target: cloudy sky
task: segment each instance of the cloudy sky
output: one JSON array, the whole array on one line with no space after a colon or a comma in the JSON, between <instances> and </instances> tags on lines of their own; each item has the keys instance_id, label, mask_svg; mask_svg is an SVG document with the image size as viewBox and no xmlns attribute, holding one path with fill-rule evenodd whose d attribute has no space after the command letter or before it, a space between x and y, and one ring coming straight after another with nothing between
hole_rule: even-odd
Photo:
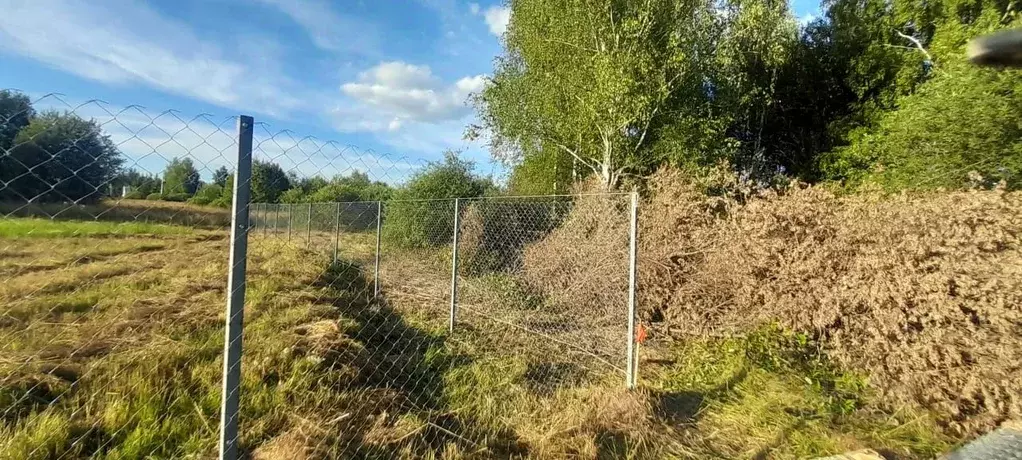
<instances>
[{"instance_id":1,"label":"cloudy sky","mask_svg":"<svg viewBox=\"0 0 1022 460\"><path fill-rule=\"evenodd\" d=\"M164 158L190 153L211 169L230 157L231 116L241 113L254 116L259 123L257 139L267 156L307 174L322 170L327 176L347 169L388 168L398 172L379 171L379 176L398 175L413 166L440 158L444 149L462 150L482 174L500 174L500 167L490 162L483 145L462 140L463 128L474 119L465 99L482 87L500 48L500 37L509 21L509 12L496 0L158 0L0 0L0 88L19 89L40 100L39 106L69 108L99 121L136 166L157 173ZM796 16L806 17L816 11L817 2L800 0L794 6ZM301 158L318 156L319 160L303 162ZM52 92L63 96L42 98ZM170 108L178 112L159 115Z\"/></svg>"}]
</instances>

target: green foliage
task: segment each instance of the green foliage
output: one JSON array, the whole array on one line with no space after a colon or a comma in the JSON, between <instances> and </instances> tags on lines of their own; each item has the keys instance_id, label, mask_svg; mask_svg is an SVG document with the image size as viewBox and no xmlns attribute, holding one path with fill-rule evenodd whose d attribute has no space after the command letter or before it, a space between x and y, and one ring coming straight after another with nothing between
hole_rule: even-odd
<instances>
[{"instance_id":1,"label":"green foliage","mask_svg":"<svg viewBox=\"0 0 1022 460\"><path fill-rule=\"evenodd\" d=\"M170 193L166 194L163 194L162 198L164 201L177 202L183 202L187 201L190 197L188 194L182 193Z\"/></svg>"},{"instance_id":2,"label":"green foliage","mask_svg":"<svg viewBox=\"0 0 1022 460\"><path fill-rule=\"evenodd\" d=\"M349 175L345 176L339 175L328 181L318 176L312 178L302 179L292 178L292 183L296 185L280 196L280 203L314 203L368 201L382 201L390 199L393 189L385 183L371 181L367 173L354 171Z\"/></svg>"},{"instance_id":3,"label":"green foliage","mask_svg":"<svg viewBox=\"0 0 1022 460\"><path fill-rule=\"evenodd\" d=\"M0 157L0 183L9 184L0 191L0 199L85 202L98 200L116 175L123 160L115 145L102 132L100 125L94 121L87 121L73 114L47 111L32 119L30 123L19 131L8 154Z\"/></svg>"},{"instance_id":4,"label":"green foliage","mask_svg":"<svg viewBox=\"0 0 1022 460\"><path fill-rule=\"evenodd\" d=\"M851 146L839 150L826 158L823 167L831 177L849 180L853 183L875 182L889 189L932 187L990 186L1004 179L1009 187L1016 188L1022 185L1022 128L1019 109L1022 105L1022 76L1018 71L1003 72L956 65L945 67L941 73L914 93L899 99L899 109L883 116L875 129L859 133Z\"/></svg>"},{"instance_id":5,"label":"green foliage","mask_svg":"<svg viewBox=\"0 0 1022 460\"><path fill-rule=\"evenodd\" d=\"M222 188L226 185L227 179L231 174L226 166L222 166L214 171L213 176L213 184L220 186Z\"/></svg>"},{"instance_id":6,"label":"green foliage","mask_svg":"<svg viewBox=\"0 0 1022 460\"><path fill-rule=\"evenodd\" d=\"M511 3L512 19L505 37L505 52L497 61L493 81L476 100L484 127L493 134L493 149L497 157L513 164L538 153L552 150L575 159L589 174L597 174L606 186L615 187L622 175L645 172L655 165L646 153L661 128L688 114L703 115L710 98L705 90L706 76L714 63L697 57L708 49L717 26L714 2L661 0L642 2L605 0L596 2L520 0Z\"/></svg>"},{"instance_id":7,"label":"green foliage","mask_svg":"<svg viewBox=\"0 0 1022 460\"><path fill-rule=\"evenodd\" d=\"M9 238L80 238L119 235L129 235L144 234L153 235L188 234L194 231L193 227L175 225L153 224L137 222L105 222L83 221L58 221L47 219L24 218L0 220L0 237Z\"/></svg>"},{"instance_id":8,"label":"green foliage","mask_svg":"<svg viewBox=\"0 0 1022 460\"><path fill-rule=\"evenodd\" d=\"M157 192L149 194L144 198L147 200L154 201L158 201L163 199L163 195L158 192Z\"/></svg>"},{"instance_id":9,"label":"green foliage","mask_svg":"<svg viewBox=\"0 0 1022 460\"><path fill-rule=\"evenodd\" d=\"M307 192L299 188L291 188L282 193L279 198L279 203L299 203L306 202L308 197Z\"/></svg>"},{"instance_id":10,"label":"green foliage","mask_svg":"<svg viewBox=\"0 0 1022 460\"><path fill-rule=\"evenodd\" d=\"M386 214L387 222L385 226L388 240L400 245L414 247L427 247L445 244L451 240L453 235L453 202L449 199L480 196L487 190L489 181L475 176L472 171L473 163L459 159L454 152L446 152L444 162L432 163L414 174L407 184L394 191L392 201L388 203Z\"/></svg>"},{"instance_id":11,"label":"green foliage","mask_svg":"<svg viewBox=\"0 0 1022 460\"><path fill-rule=\"evenodd\" d=\"M27 95L7 90L0 90L0 154L13 146L15 138L21 129L28 126L35 113L30 100Z\"/></svg>"},{"instance_id":12,"label":"green foliage","mask_svg":"<svg viewBox=\"0 0 1022 460\"><path fill-rule=\"evenodd\" d=\"M310 202L337 202L360 201L381 201L388 200L393 192L392 188L384 183L371 181L367 173L357 171L353 171L350 175L334 177L329 183L311 193Z\"/></svg>"},{"instance_id":13,"label":"green foliage","mask_svg":"<svg viewBox=\"0 0 1022 460\"><path fill-rule=\"evenodd\" d=\"M989 186L1003 180L1010 187L1019 188L1022 169L1022 127L1019 123L1022 83L1019 71L976 68L965 63L964 50L968 38L1020 22L1014 14L1005 12L1003 4L949 1L934 4L933 9L919 9L903 4L894 14L896 19L911 21L926 20L927 27L917 32L933 60L929 80L910 88L899 82L895 109L878 114L872 124L850 131L850 144L824 156L821 161L821 169L827 178L845 181L850 184L874 183L890 190L913 188ZM923 53L917 50L915 56L919 60Z\"/></svg>"},{"instance_id":14,"label":"green foliage","mask_svg":"<svg viewBox=\"0 0 1022 460\"><path fill-rule=\"evenodd\" d=\"M201 186L194 196L188 200L189 203L201 205L208 205L219 199L223 195L224 189L221 185L215 183L211 184L205 184ZM225 177L224 181L225 185L227 180Z\"/></svg>"},{"instance_id":15,"label":"green foliage","mask_svg":"<svg viewBox=\"0 0 1022 460\"><path fill-rule=\"evenodd\" d=\"M174 195L178 194L191 195L198 189L200 182L200 176L191 159L187 157L183 159L177 158L172 159L165 169L163 177L164 183L163 192L168 195Z\"/></svg>"},{"instance_id":16,"label":"green foliage","mask_svg":"<svg viewBox=\"0 0 1022 460\"><path fill-rule=\"evenodd\" d=\"M115 195L119 194L123 186L129 186L130 190L128 198L141 199L160 190L160 180L153 176L141 173L134 169L128 169L121 172L113 181Z\"/></svg>"},{"instance_id":17,"label":"green foliage","mask_svg":"<svg viewBox=\"0 0 1022 460\"><path fill-rule=\"evenodd\" d=\"M251 198L252 202L261 203L274 203L279 202L280 196L291 187L290 179L280 166L275 163L254 160L252 165ZM233 185L224 188L225 191L233 189Z\"/></svg>"},{"instance_id":18,"label":"green foliage","mask_svg":"<svg viewBox=\"0 0 1022 460\"><path fill-rule=\"evenodd\" d=\"M665 163L690 168L706 168L727 160L738 174L765 188L779 172L810 181L837 179L858 183L868 179L892 189L920 186L969 186L968 168L975 164L984 184L1002 179L1016 187L1017 151L1017 71L987 71L966 66L963 52L967 40L980 34L1018 25L1019 15L1011 3L1000 1L943 0L922 3L905 0L836 0L825 3L825 17L798 28L784 2L730 0L722 2L519 0L511 2L513 14L491 85L475 98L483 125L468 131L473 136L483 127L492 134L494 156L512 166L510 188L521 193L560 191L569 164L576 166L571 182L597 174L607 186L617 185L623 175L643 175Z\"/></svg>"},{"instance_id":19,"label":"green foliage","mask_svg":"<svg viewBox=\"0 0 1022 460\"><path fill-rule=\"evenodd\" d=\"M855 438L855 444L907 454L909 458L930 458L948 450L949 443L934 420L927 415L906 407L894 410L878 408L867 379L855 373L843 370L829 360L813 337L806 334L787 331L775 326L764 326L745 337L723 338L701 338L679 343L670 354L672 364L663 368L647 369L643 378L652 387L658 389L670 409L693 425L697 432L713 432L732 441L725 443L730 450L715 453L727 457L733 457L740 453L769 449L770 455L782 458L816 458L849 450L847 442Z\"/></svg>"},{"instance_id":20,"label":"green foliage","mask_svg":"<svg viewBox=\"0 0 1022 460\"><path fill-rule=\"evenodd\" d=\"M554 150L544 150L525 157L512 171L509 181L509 189L513 195L534 195L571 193L571 185L579 172L577 166L569 155L560 154Z\"/></svg>"}]
</instances>

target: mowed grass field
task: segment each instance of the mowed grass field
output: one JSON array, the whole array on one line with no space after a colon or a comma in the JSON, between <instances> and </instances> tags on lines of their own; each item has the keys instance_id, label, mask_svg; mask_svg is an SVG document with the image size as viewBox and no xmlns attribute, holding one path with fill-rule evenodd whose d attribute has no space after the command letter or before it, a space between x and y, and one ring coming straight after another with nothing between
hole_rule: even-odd
<instances>
[{"instance_id":1,"label":"mowed grass field","mask_svg":"<svg viewBox=\"0 0 1022 460\"><path fill-rule=\"evenodd\" d=\"M680 347L644 347L640 391L624 390L623 376L554 385L539 385L556 372L543 366L566 351L559 344L483 321L467 321L453 337L446 332L447 282L440 253L385 248L381 274L384 295L374 301L368 263L375 241L368 233L341 236L341 262L331 263L328 236L310 243L255 233L251 236L244 338L241 437L242 450L254 458L804 458L867 447L881 450L895 458L929 458L951 446L926 414L872 404L866 377L846 374L828 364L807 338L772 329L744 340L702 338ZM0 223L0 458L213 458L216 454L220 395L228 232L199 227L139 222L93 222L11 218ZM535 308L536 299L523 300L502 281L472 280L474 298L498 298L509 308Z\"/></svg>"}]
</instances>

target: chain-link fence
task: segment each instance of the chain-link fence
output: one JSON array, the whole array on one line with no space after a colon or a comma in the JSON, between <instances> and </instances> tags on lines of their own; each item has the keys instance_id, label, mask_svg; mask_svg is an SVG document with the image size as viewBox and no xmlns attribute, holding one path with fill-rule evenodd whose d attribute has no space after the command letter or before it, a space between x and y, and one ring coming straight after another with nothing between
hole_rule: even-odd
<instances>
[{"instance_id":1,"label":"chain-link fence","mask_svg":"<svg viewBox=\"0 0 1022 460\"><path fill-rule=\"evenodd\" d=\"M513 400L522 392L543 399L560 391L634 384L629 314L631 221L633 205L631 194L547 197L508 197L332 203L252 204L252 247L290 247L331 262L333 270L324 275L327 283L351 295L346 301L336 305L347 318L354 319L353 335L362 346L358 353L338 353L330 366L353 367L368 366L361 378L341 383L341 392L356 392L371 388L397 389L401 395L394 408L372 411L337 427L346 437L321 437L319 453L349 457L394 454L386 439L373 440L374 432L399 431L402 417L413 417L428 434L405 446L421 457L450 443L460 449L505 452L513 447L478 427L453 424L449 413L459 406L446 382L464 372L482 372L503 377L499 385L476 389L489 398ZM388 419L387 410L398 412L395 419ZM580 266L579 258L594 259Z\"/></svg>"},{"instance_id":2,"label":"chain-link fence","mask_svg":"<svg viewBox=\"0 0 1022 460\"><path fill-rule=\"evenodd\" d=\"M506 418L575 403L588 391L634 385L635 197L628 194L579 196L394 199L421 164L272 130L247 118L182 117L176 112L153 113L137 106L117 110L97 100L76 104L57 94L31 98L6 90L0 109L0 336L0 458L156 457L166 458L251 455L263 458L447 458L525 454Z\"/></svg>"},{"instance_id":3,"label":"chain-link fence","mask_svg":"<svg viewBox=\"0 0 1022 460\"><path fill-rule=\"evenodd\" d=\"M215 452L221 388L221 357L224 329L223 307L231 215L227 209L166 200L197 191L200 177L210 178L221 165L233 167L238 149L237 120L207 116L184 117L174 112L153 113L138 107L115 109L99 101L76 103L55 94L35 98L0 90L0 344L0 458L74 458L101 456L128 458L169 458L184 452ZM178 163L177 176L160 183L151 172Z\"/></svg>"}]
</instances>

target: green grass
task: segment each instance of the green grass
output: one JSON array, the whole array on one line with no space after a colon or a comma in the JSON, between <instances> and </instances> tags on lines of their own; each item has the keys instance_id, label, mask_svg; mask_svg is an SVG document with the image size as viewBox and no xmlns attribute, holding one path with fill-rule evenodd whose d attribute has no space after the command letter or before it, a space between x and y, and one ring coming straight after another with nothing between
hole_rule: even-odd
<instances>
[{"instance_id":1,"label":"green grass","mask_svg":"<svg viewBox=\"0 0 1022 460\"><path fill-rule=\"evenodd\" d=\"M0 220L0 238L49 238L92 237L134 235L182 235L194 233L194 229L190 227L171 225L134 222L80 221L60 221L36 218L9 218Z\"/></svg>"},{"instance_id":2,"label":"green grass","mask_svg":"<svg viewBox=\"0 0 1022 460\"><path fill-rule=\"evenodd\" d=\"M892 410L877 404L866 377L843 371L827 359L816 343L804 334L793 334L774 327L766 327L743 338L700 339L680 344L667 354L673 361L670 365L650 370L643 376L646 384L656 388L665 416L693 428L690 435L699 440L692 447L703 455L736 458L812 458L865 448L870 448L894 458L932 458L949 449L952 444L928 414L907 408Z\"/></svg>"},{"instance_id":3,"label":"green grass","mask_svg":"<svg viewBox=\"0 0 1022 460\"><path fill-rule=\"evenodd\" d=\"M312 250L276 239L254 238L250 244L242 376L242 450L262 458L509 458L804 458L869 447L903 458L930 458L951 446L926 414L877 406L865 377L840 370L809 337L768 328L744 338L695 340L657 351L665 364L642 363L640 391L624 390L621 375L596 373L577 384L551 386L547 380L588 373L587 369L561 370L550 363L596 363L587 357L571 357L561 345L484 322L473 322L466 310L453 337L446 332L446 302L442 289L450 280L433 272L445 255L429 250L401 252L388 248L384 274L401 283L387 286L385 303L367 301L371 285L355 262L330 263L325 247L333 248L328 237L321 248L314 234ZM226 238L164 225L149 225L169 232L112 223L7 219L0 228L27 239L0 249L1 315L0 379L0 458L191 458L215 456L222 363ZM508 276L490 274L465 283L465 304L485 309L481 299L490 299L506 309L528 313L546 300ZM362 260L376 242L361 234L341 240L343 258Z\"/></svg>"}]
</instances>

